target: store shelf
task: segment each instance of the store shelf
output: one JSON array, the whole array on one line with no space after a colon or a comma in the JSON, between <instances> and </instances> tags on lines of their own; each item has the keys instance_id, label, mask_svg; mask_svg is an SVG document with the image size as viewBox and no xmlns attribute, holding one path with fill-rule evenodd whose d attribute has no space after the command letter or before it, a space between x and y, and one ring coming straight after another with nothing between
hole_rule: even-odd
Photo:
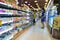
<instances>
[{"instance_id":1,"label":"store shelf","mask_svg":"<svg viewBox=\"0 0 60 40\"><path fill-rule=\"evenodd\" d=\"M15 35L14 36L12 40L16 40L17 38L18 37L30 28L30 26L32 26L31 24L28 28L28 26L23 30L22 30L18 33Z\"/></svg>"},{"instance_id":2,"label":"store shelf","mask_svg":"<svg viewBox=\"0 0 60 40\"><path fill-rule=\"evenodd\" d=\"M13 15L13 13L7 13L3 12L5 13L1 12L0 11L0 15Z\"/></svg>"},{"instance_id":3,"label":"store shelf","mask_svg":"<svg viewBox=\"0 0 60 40\"><path fill-rule=\"evenodd\" d=\"M8 21L5 21L1 23L3 24L12 23L14 21L12 20Z\"/></svg>"},{"instance_id":4,"label":"store shelf","mask_svg":"<svg viewBox=\"0 0 60 40\"><path fill-rule=\"evenodd\" d=\"M11 5L9 5L5 3L1 2L0 3L0 4L5 5L11 7L13 6Z\"/></svg>"},{"instance_id":5,"label":"store shelf","mask_svg":"<svg viewBox=\"0 0 60 40\"><path fill-rule=\"evenodd\" d=\"M30 25L29 23L30 23L30 20L31 18L30 18L31 16L30 15L31 15L30 11L21 10L21 9L17 8L19 6L13 3L13 4L11 3L6 4L7 1L4 4L3 2L0 2L0 20L1 20L1 23L2 25L0 25L0 35L2 36L4 34L5 37L4 38L2 38L2 40L11 40L13 38L14 39L14 38L16 39L15 37L17 37L20 36L20 34L22 34L24 31L26 31L26 29L28 29ZM20 19L20 17L23 17ZM5 33L7 33L5 34ZM12 5L11 4L12 4ZM14 7L13 7L14 6ZM25 17L25 18L24 17ZM6 35L7 34L7 35Z\"/></svg>"},{"instance_id":6,"label":"store shelf","mask_svg":"<svg viewBox=\"0 0 60 40\"><path fill-rule=\"evenodd\" d=\"M11 7L13 6L11 5L10 5L0 2L0 8L2 8L12 10L19 10L19 9Z\"/></svg>"},{"instance_id":7,"label":"store shelf","mask_svg":"<svg viewBox=\"0 0 60 40\"><path fill-rule=\"evenodd\" d=\"M22 30L14 36L12 40L16 40L17 36L18 37L28 29L28 28L28 27L24 29L26 30Z\"/></svg>"},{"instance_id":8,"label":"store shelf","mask_svg":"<svg viewBox=\"0 0 60 40\"><path fill-rule=\"evenodd\" d=\"M11 34L7 36L3 39L1 40L9 40L13 38L13 35Z\"/></svg>"},{"instance_id":9,"label":"store shelf","mask_svg":"<svg viewBox=\"0 0 60 40\"><path fill-rule=\"evenodd\" d=\"M22 17L24 15L10 15L4 14L0 14L0 17Z\"/></svg>"},{"instance_id":10,"label":"store shelf","mask_svg":"<svg viewBox=\"0 0 60 40\"><path fill-rule=\"evenodd\" d=\"M25 11L15 8L13 8L12 5L10 5L0 2L0 8L12 10L22 11L23 12L27 12L29 11Z\"/></svg>"},{"instance_id":11,"label":"store shelf","mask_svg":"<svg viewBox=\"0 0 60 40\"><path fill-rule=\"evenodd\" d=\"M13 27L10 27L5 30L1 32L0 31L0 35L13 29Z\"/></svg>"}]
</instances>

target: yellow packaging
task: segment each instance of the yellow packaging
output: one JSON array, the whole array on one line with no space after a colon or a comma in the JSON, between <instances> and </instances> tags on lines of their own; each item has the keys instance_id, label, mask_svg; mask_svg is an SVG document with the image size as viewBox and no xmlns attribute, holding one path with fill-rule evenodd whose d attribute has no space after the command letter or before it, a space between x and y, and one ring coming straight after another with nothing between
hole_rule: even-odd
<instances>
[{"instance_id":1,"label":"yellow packaging","mask_svg":"<svg viewBox=\"0 0 60 40\"><path fill-rule=\"evenodd\" d=\"M0 27L2 24L2 20L0 20Z\"/></svg>"},{"instance_id":2,"label":"yellow packaging","mask_svg":"<svg viewBox=\"0 0 60 40\"><path fill-rule=\"evenodd\" d=\"M54 18L54 24L57 24L57 27L60 27L60 15L55 17Z\"/></svg>"}]
</instances>

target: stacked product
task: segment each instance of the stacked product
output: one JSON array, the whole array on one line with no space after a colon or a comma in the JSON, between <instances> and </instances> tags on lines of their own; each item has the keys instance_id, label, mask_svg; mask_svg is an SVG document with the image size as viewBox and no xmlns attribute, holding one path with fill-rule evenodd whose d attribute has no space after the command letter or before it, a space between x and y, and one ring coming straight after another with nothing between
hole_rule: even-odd
<instances>
[{"instance_id":1,"label":"stacked product","mask_svg":"<svg viewBox=\"0 0 60 40\"><path fill-rule=\"evenodd\" d=\"M16 0L0 0L0 3L3 4L4 4L8 6L13 8L17 8L17 10L19 6L16 4Z\"/></svg>"},{"instance_id":2,"label":"stacked product","mask_svg":"<svg viewBox=\"0 0 60 40\"><path fill-rule=\"evenodd\" d=\"M11 40L16 34L19 33L21 30L25 29L27 26L31 25L32 21L31 21L32 19L31 18L32 15L31 15L32 13L28 12L27 13L23 11L18 11L19 9L18 9L18 5L17 5L15 0L0 0L0 7L2 6L2 8L0 8L0 40ZM5 6L7 7L5 8ZM16 8L15 10L14 8ZM3 5L3 6L2 5ZM17 9L18 9L18 10ZM22 16L21 15L22 15Z\"/></svg>"},{"instance_id":3,"label":"stacked product","mask_svg":"<svg viewBox=\"0 0 60 40\"><path fill-rule=\"evenodd\" d=\"M52 31L52 36L55 38L60 39L60 15L55 17L54 16L54 21ZM56 19L57 19L57 20L56 21Z\"/></svg>"},{"instance_id":4,"label":"stacked product","mask_svg":"<svg viewBox=\"0 0 60 40\"><path fill-rule=\"evenodd\" d=\"M31 16L32 13L29 12L25 13L27 12L22 12L22 14L21 14L21 11L17 13L20 13L20 15L23 15L24 16L19 18L20 22L22 22L23 25L22 26L23 29L28 26L32 24L32 16L31 18L32 14Z\"/></svg>"}]
</instances>

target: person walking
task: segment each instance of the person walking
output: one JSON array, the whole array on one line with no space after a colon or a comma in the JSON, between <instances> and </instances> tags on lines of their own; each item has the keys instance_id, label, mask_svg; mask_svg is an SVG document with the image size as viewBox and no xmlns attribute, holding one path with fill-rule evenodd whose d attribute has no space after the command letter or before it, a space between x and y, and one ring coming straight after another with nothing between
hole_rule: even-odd
<instances>
[{"instance_id":1,"label":"person walking","mask_svg":"<svg viewBox=\"0 0 60 40\"><path fill-rule=\"evenodd\" d=\"M45 10L43 7L42 10L41 21L42 27L40 28L44 28L44 22L46 21L46 17Z\"/></svg>"},{"instance_id":2,"label":"person walking","mask_svg":"<svg viewBox=\"0 0 60 40\"><path fill-rule=\"evenodd\" d=\"M36 20L35 22L36 16L36 12L34 12L33 17L34 17L33 19L33 23L35 26Z\"/></svg>"}]
</instances>

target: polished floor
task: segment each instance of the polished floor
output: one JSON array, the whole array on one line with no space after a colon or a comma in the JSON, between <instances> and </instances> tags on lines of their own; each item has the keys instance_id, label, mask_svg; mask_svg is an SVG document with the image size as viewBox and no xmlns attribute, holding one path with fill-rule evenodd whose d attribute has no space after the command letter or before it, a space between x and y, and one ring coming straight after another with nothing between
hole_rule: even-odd
<instances>
[{"instance_id":1,"label":"polished floor","mask_svg":"<svg viewBox=\"0 0 60 40\"><path fill-rule=\"evenodd\" d=\"M19 37L15 40L51 40L51 37L50 37L47 29L45 25L45 28L43 29L41 29L41 24L40 20L36 23L37 24L31 27Z\"/></svg>"}]
</instances>

